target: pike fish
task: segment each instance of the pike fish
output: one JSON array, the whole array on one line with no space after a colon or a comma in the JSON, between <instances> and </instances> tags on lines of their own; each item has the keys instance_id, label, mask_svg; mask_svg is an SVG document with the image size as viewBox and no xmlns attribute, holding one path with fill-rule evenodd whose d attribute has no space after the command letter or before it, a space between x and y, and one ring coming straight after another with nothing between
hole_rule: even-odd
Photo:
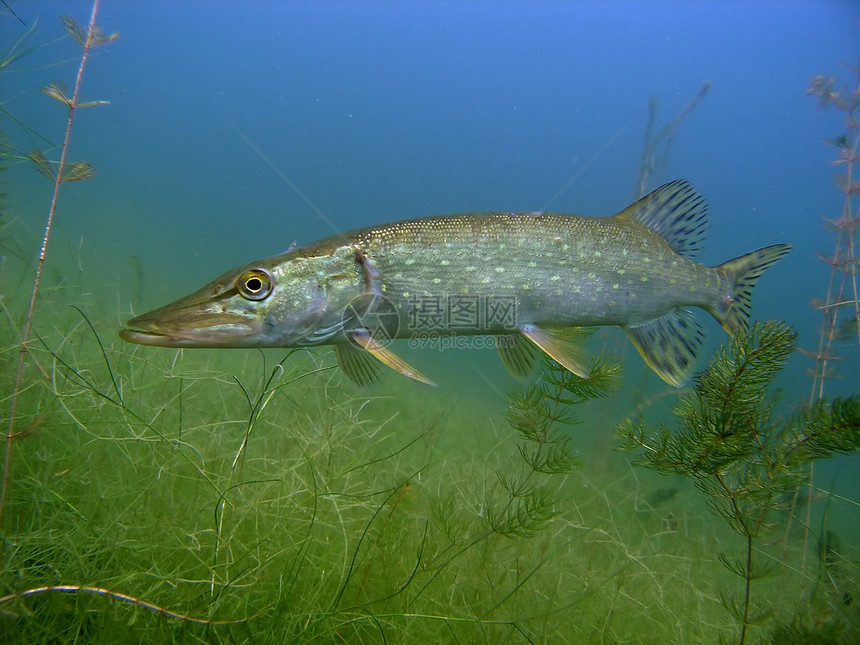
<instances>
[{"instance_id":1,"label":"pike fish","mask_svg":"<svg viewBox=\"0 0 860 645\"><path fill-rule=\"evenodd\" d=\"M570 332L578 327L621 326L647 364L667 383L680 387L690 378L704 335L689 306L706 310L730 335L749 326L752 291L763 272L790 251L788 243L764 247L711 268L693 261L707 229L707 203L686 180L676 180L659 188L613 216L601 218L549 213L473 213L409 219L335 235L301 248L235 268L188 296L130 320L119 335L128 342L154 346L235 348L333 346L338 365L350 379L362 386L377 379L380 363L422 383L434 383L391 350L391 339L422 336L493 335L505 366L516 376L526 376L542 351L575 374L588 377L588 366Z\"/></svg>"}]
</instances>

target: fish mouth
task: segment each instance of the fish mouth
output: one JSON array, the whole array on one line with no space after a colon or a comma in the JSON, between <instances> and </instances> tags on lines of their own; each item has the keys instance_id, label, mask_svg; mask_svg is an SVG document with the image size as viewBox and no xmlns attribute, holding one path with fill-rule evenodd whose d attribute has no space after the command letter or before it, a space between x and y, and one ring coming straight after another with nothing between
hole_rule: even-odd
<instances>
[{"instance_id":1,"label":"fish mouth","mask_svg":"<svg viewBox=\"0 0 860 645\"><path fill-rule=\"evenodd\" d=\"M194 346L190 339L181 338L174 335L131 327L120 330L119 335L124 341L142 345L168 347L190 347Z\"/></svg>"},{"instance_id":2,"label":"fish mouth","mask_svg":"<svg viewBox=\"0 0 860 645\"><path fill-rule=\"evenodd\" d=\"M198 311L194 312L169 311L157 310L129 320L124 329L120 330L119 335L123 340L141 345L183 348L216 348L245 347L254 342L258 333L258 325L253 319L237 314L222 312L215 315Z\"/></svg>"}]
</instances>

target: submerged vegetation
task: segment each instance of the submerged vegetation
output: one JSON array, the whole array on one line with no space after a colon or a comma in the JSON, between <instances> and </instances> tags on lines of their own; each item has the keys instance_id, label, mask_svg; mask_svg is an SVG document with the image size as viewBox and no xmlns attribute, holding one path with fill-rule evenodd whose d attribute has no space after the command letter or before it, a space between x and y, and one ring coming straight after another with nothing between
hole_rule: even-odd
<instances>
[{"instance_id":1,"label":"submerged vegetation","mask_svg":"<svg viewBox=\"0 0 860 645\"><path fill-rule=\"evenodd\" d=\"M705 81L693 98L673 120L655 132L658 106L659 102L657 96L652 96L649 102L649 111L646 127L644 145L636 183L635 198L639 199L647 193L649 184L663 172L667 166L675 135L679 127L689 114L697 108L707 95L711 86L711 81Z\"/></svg>"},{"instance_id":2,"label":"submerged vegetation","mask_svg":"<svg viewBox=\"0 0 860 645\"><path fill-rule=\"evenodd\" d=\"M620 365L599 361L593 365L588 379L577 376L545 357L540 379L530 386L511 393L508 398L507 420L523 441L517 449L525 465L525 473L513 478L501 471L498 478L510 497L504 501L501 512L490 510L489 521L494 531L503 535L526 534L541 527L556 514L555 501L546 486L534 483L535 476L568 474L574 471L575 461L570 446L571 440L569 428L580 423L574 412L576 407L590 400L606 396L611 392L620 372Z\"/></svg>"},{"instance_id":3,"label":"submerged vegetation","mask_svg":"<svg viewBox=\"0 0 860 645\"><path fill-rule=\"evenodd\" d=\"M629 613L627 594L666 575L647 571L648 559L674 561L683 579L685 561L660 555L650 541L650 512L644 511L639 524L616 523L612 498L629 496L630 473L614 482L578 472L564 430L575 402L590 430L594 420L579 403L605 391L616 368L596 366L590 384L554 367L534 386L511 396L510 418L522 437L519 447L509 440L510 427L478 428L472 415L409 422L398 403L376 397L356 399L329 381L333 372L302 351L268 368L269 353L206 356L111 348L83 317L67 335L52 333L31 351L47 371L48 393L32 388L22 395L28 404L41 400L39 421L28 428L8 507L0 626L7 643L128 637L151 640L276 641L382 640L532 640L588 633L605 606ZM475 426L468 455L445 446L452 433ZM606 629L621 636L648 618L642 613ZM578 618L554 616L560 606L592 619L578 626ZM433 414L413 402L415 417Z\"/></svg>"},{"instance_id":4,"label":"submerged vegetation","mask_svg":"<svg viewBox=\"0 0 860 645\"><path fill-rule=\"evenodd\" d=\"M82 49L81 58L73 91L70 96L61 84L54 83L42 89L45 94L66 106L67 110L66 128L58 162L54 164L37 148L30 154L30 158L41 172L52 180L54 187L37 262L28 310L24 321L15 379L11 389L11 397L5 446L2 481L0 485L0 527L5 509L12 464L13 443L16 435L16 422L20 413L18 406L19 398L23 385L24 372L35 310L58 202L61 185L65 182L92 178L94 172L87 162L69 162L67 158L76 109L104 104L106 101L78 101L84 69L91 49L110 43L117 35L106 36L95 22L99 3L95 0L89 24L85 29L73 17L63 16L63 24L67 33Z\"/></svg>"},{"instance_id":5,"label":"submerged vegetation","mask_svg":"<svg viewBox=\"0 0 860 645\"><path fill-rule=\"evenodd\" d=\"M759 555L757 541L775 526L777 511L789 511L792 495L806 476L805 467L814 460L860 450L860 397L821 401L785 419L776 414L777 401L770 388L776 376L784 368L795 347L795 334L782 323L756 324L749 333L740 333L716 353L706 370L697 376L694 391L683 397L675 409L678 431L662 425L655 433L643 422L627 421L620 429L626 449L642 449L637 463L662 473L687 476L706 497L709 509L727 522L733 531L744 538L745 544L740 558L719 553L720 563L743 580L743 594L723 594L722 602L738 623L741 644L746 642L748 626L763 623L774 611L769 604L755 605L752 584L774 568ZM837 611L831 619L841 620Z\"/></svg>"},{"instance_id":6,"label":"submerged vegetation","mask_svg":"<svg viewBox=\"0 0 860 645\"><path fill-rule=\"evenodd\" d=\"M860 182L854 172L854 165L858 160L858 147L860 143L860 122L856 116L860 105L860 66L850 69L854 75L853 86L839 86L836 77L819 75L811 79L806 95L816 97L819 108L833 108L845 114L845 132L828 142L837 150L837 158L833 163L840 170L836 175L836 186L843 196L841 213L836 217L826 217L826 227L835 234L833 253L819 256L831 267L825 298L812 303L823 315L817 351L809 354L815 361L810 399L811 402L822 397L826 380L836 376L833 363L840 360L839 346L852 344L860 357L860 297L858 293L858 229L860 225L860 214L857 209L857 196L860 191Z\"/></svg>"},{"instance_id":7,"label":"submerged vegetation","mask_svg":"<svg viewBox=\"0 0 860 645\"><path fill-rule=\"evenodd\" d=\"M678 483L662 489L617 460L596 461L589 440L612 429L609 415L595 408L617 380L618 366L598 362L586 381L546 361L536 382L508 394L507 423L461 405L442 415L394 378L391 390L360 395L334 381L335 369L307 352L182 353L106 344L101 330L117 324L78 316L66 331L43 333L31 352L46 371L45 387L31 387L21 396L39 412L15 442L22 447L7 509L0 621L3 642L52 642L68 640L252 642L390 641L526 642L579 640L642 641L642 633L661 641L709 643L731 625L720 603L744 559L715 555L732 550L731 534L712 524L693 490ZM822 532L821 572L806 579L811 599L800 607L783 589L797 587L796 568L770 557L780 546L761 543L786 500L781 492L796 471L794 464L847 446L836 434L810 430L836 427L857 410L847 402L792 415L787 423L774 414L774 399L745 398L762 391L794 339L785 327L773 325L752 338L769 349L764 358L748 356L736 403L766 426L773 455L747 463L739 455L752 449L739 431L705 454L684 452L690 470L737 458L728 485L734 497L718 497L714 507L728 512L737 500L741 525L754 537L751 606L770 610L783 635L829 629L847 643L857 632L857 570L834 530ZM689 423L702 422L714 400L697 389L680 405ZM735 366L738 341L715 358L718 365ZM729 369L699 380L717 385L738 375ZM777 469L774 455L792 452L785 471ZM62 293L48 290L45 299L62 303ZM768 561L770 576L753 582ZM54 313L40 328L63 320ZM733 567L721 576L719 559ZM758 488L773 469L774 482ZM5 331L2 347L15 346ZM716 480L701 477L709 491Z\"/></svg>"}]
</instances>

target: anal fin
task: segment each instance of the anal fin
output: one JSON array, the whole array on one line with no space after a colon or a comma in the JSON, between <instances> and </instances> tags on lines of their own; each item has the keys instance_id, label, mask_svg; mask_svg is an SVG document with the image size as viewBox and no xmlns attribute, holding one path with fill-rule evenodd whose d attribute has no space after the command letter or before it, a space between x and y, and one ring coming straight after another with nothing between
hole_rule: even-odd
<instances>
[{"instance_id":1,"label":"anal fin","mask_svg":"<svg viewBox=\"0 0 860 645\"><path fill-rule=\"evenodd\" d=\"M510 374L519 379L526 379L531 372L539 355L534 343L528 342L523 335L505 334L496 336L496 346L503 363Z\"/></svg>"},{"instance_id":2,"label":"anal fin","mask_svg":"<svg viewBox=\"0 0 860 645\"><path fill-rule=\"evenodd\" d=\"M701 326L690 311L678 309L660 318L639 325L624 327L625 331L644 360L665 382L676 387L681 387L688 381L695 366L696 353L703 343L704 334Z\"/></svg>"},{"instance_id":3,"label":"anal fin","mask_svg":"<svg viewBox=\"0 0 860 645\"><path fill-rule=\"evenodd\" d=\"M533 324L527 324L520 328L521 333L550 357L574 374L583 378L589 378L590 371L585 365L585 358L582 346L581 339L574 338L571 329L543 328Z\"/></svg>"}]
</instances>

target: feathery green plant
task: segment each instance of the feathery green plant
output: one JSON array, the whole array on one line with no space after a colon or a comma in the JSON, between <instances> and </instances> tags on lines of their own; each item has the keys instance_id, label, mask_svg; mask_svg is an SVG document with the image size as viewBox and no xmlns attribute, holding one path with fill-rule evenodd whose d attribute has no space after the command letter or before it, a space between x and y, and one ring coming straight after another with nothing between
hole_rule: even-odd
<instances>
[{"instance_id":1,"label":"feathery green plant","mask_svg":"<svg viewBox=\"0 0 860 645\"><path fill-rule=\"evenodd\" d=\"M2 521L10 480L14 439L16 435L16 423L19 412L18 407L19 395L23 386L24 368L40 284L58 201L60 188L63 182L89 179L94 173L87 162L67 162L74 115L78 108L100 105L105 101L80 102L79 97L82 77L90 51L94 48L107 44L114 40L119 35L106 35L96 23L99 0L95 0L88 27L81 26L73 17L66 16L62 18L65 30L83 49L73 92L70 97L61 84L54 83L42 89L46 95L64 104L68 110L65 134L59 160L56 165L51 163L40 150L36 149L30 155L38 170L53 180L54 188L37 262L28 310L25 318L20 346L20 354L13 387L6 435L3 474L0 484L0 527Z\"/></svg>"},{"instance_id":2,"label":"feathery green plant","mask_svg":"<svg viewBox=\"0 0 860 645\"><path fill-rule=\"evenodd\" d=\"M814 371L810 402L824 395L824 380L833 375L831 362L838 360L833 345L842 341L856 342L856 348L860 353L860 300L858 296L858 253L856 237L860 218L855 201L860 189L860 183L853 172L855 164L858 160L858 146L860 142L860 126L856 114L860 106L860 66L850 69L855 75L853 88L838 86L836 77L819 75L811 79L806 95L816 97L819 108L834 108L845 113L845 133L827 142L836 148L838 156L833 163L841 167L842 172L836 175L836 187L843 195L842 211L838 218L825 219L828 228L836 234L833 255L820 255L831 268L825 299L812 304L823 313L818 349L814 354L807 352L816 362Z\"/></svg>"},{"instance_id":3,"label":"feathery green plant","mask_svg":"<svg viewBox=\"0 0 860 645\"><path fill-rule=\"evenodd\" d=\"M70 324L60 306L46 310L29 356L46 370L47 388L32 387L23 394L25 405L39 410L42 426L32 428L19 458L6 516L16 531L0 575L0 642L117 641L408 642L585 641L595 633L607 641L712 642L713 629L727 624L703 574L711 537L685 540L685 531L713 519L674 507L681 530L666 533L653 510L633 509L636 474L626 467L621 474L590 459L575 465L573 440L559 451L569 428L555 418L573 421L574 409L588 434L610 426L589 404L569 407L598 383L599 367L585 383L547 362L544 376L531 387L514 393L511 412L533 442L456 398L442 415L408 388L359 393L332 385L312 353L298 352L280 369L281 352L166 352L108 342L113 316ZM499 484L501 478L545 491L531 508ZM10 355L14 350L13 330L0 327ZM63 292L45 290L42 297L61 304ZM571 385L559 390L556 376Z\"/></svg>"},{"instance_id":4,"label":"feathery green plant","mask_svg":"<svg viewBox=\"0 0 860 645\"><path fill-rule=\"evenodd\" d=\"M825 217L825 226L836 235L832 254L819 253L819 257L831 267L825 297L813 300L812 305L823 314L816 351L800 351L815 360L809 400L811 406L824 396L825 381L837 375L835 363L846 356L840 356L839 344L853 343L860 354L860 299L858 295L858 242L856 238L860 219L856 197L860 189L860 182L853 171L858 158L858 146L860 142L860 124L856 116L860 103L860 66L847 68L854 74L853 87L840 85L834 76L817 75L811 79L806 94L816 98L819 109L833 108L845 114L845 132L826 143L837 149L837 157L832 163L841 169L835 177L836 187L843 195L841 212L837 218ZM805 571L814 474L814 469L810 463L806 487L806 512L804 526L804 542L801 569ZM787 545L791 524L790 519L783 539Z\"/></svg>"},{"instance_id":5,"label":"feathery green plant","mask_svg":"<svg viewBox=\"0 0 860 645\"><path fill-rule=\"evenodd\" d=\"M777 399L770 390L775 377L784 367L796 345L796 334L782 322L756 323L750 331L738 334L716 352L706 371L696 377L694 391L684 396L673 412L678 424L677 432L662 424L654 431L642 421L628 420L617 429L623 440L622 449L641 449L635 463L665 474L678 474L687 477L707 496L708 508L745 539L745 550L739 559L720 554L720 562L744 581L742 596L723 595L722 602L740 626L740 644L746 641L748 626L768 619L770 608L754 606L752 581L769 573L755 558L755 541L773 527L773 512L786 509L788 493L796 489L805 476L805 466L812 461L840 453L851 453L860 449L860 397L821 401L785 419L776 414Z\"/></svg>"},{"instance_id":6,"label":"feathery green plant","mask_svg":"<svg viewBox=\"0 0 860 645\"><path fill-rule=\"evenodd\" d=\"M563 368L554 361L544 357L540 374L534 384L509 393L507 418L522 440L517 449L524 465L524 471L513 477L500 472L498 478L508 497L499 505L488 510L487 517L493 531L498 534L510 536L530 534L544 526L555 514L555 501L546 486L533 482L540 475L556 475L570 473L576 463L570 448L570 437L564 428L579 423L574 408L593 399L607 396L617 383L620 365L599 360L593 365L588 379L580 377Z\"/></svg>"}]
</instances>

